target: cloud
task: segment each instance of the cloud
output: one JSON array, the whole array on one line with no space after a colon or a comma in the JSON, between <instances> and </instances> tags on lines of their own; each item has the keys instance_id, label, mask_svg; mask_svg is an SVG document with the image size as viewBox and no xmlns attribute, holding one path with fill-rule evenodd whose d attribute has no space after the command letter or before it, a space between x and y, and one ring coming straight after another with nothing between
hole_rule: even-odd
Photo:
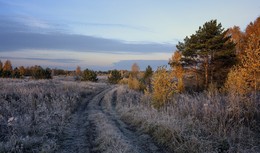
<instances>
[{"instance_id":1,"label":"cloud","mask_svg":"<svg viewBox=\"0 0 260 153\"><path fill-rule=\"evenodd\" d=\"M150 64L155 70L158 66L167 64L167 62L159 59L167 59L169 54L171 54L175 49L173 44L167 43L163 44L150 42L127 42L122 40L75 34L68 33L66 24L51 24L46 21L24 15L17 15L13 16L3 15L0 14L0 59L10 59L17 66L24 65L28 66L33 65L40 65L48 67L54 67L74 69L76 65L97 70L120 69L130 69L132 64L135 62L139 64L143 71ZM105 28L118 28L122 30L128 29L144 31L148 28L135 26L120 24L92 23L82 23L88 26L99 27L100 29Z\"/></svg>"},{"instance_id":2,"label":"cloud","mask_svg":"<svg viewBox=\"0 0 260 153\"><path fill-rule=\"evenodd\" d=\"M72 64L76 63L81 62L81 60L75 59L68 59L64 58L58 59L42 58L31 58L27 57L29 58L17 57L7 57L3 56L5 57L1 57L2 59L17 60L28 60L41 61L52 62L59 63Z\"/></svg>"},{"instance_id":3,"label":"cloud","mask_svg":"<svg viewBox=\"0 0 260 153\"><path fill-rule=\"evenodd\" d=\"M129 29L141 31L151 32L153 31L148 28L149 27L141 26L136 26L132 25L120 24L102 23L86 22L72 22L72 24L76 24L86 26L100 27L102 28L106 27L104 28L118 28Z\"/></svg>"},{"instance_id":4,"label":"cloud","mask_svg":"<svg viewBox=\"0 0 260 153\"><path fill-rule=\"evenodd\" d=\"M71 34L49 33L45 34L25 32L0 32L0 51L11 51L31 49L40 50L40 49L51 50L66 50L86 52L113 52L117 53L124 52L145 53L156 52L172 52L174 46L170 44L149 43L143 44L134 44L126 43L122 41L118 40L108 39L89 36Z\"/></svg>"},{"instance_id":5,"label":"cloud","mask_svg":"<svg viewBox=\"0 0 260 153\"><path fill-rule=\"evenodd\" d=\"M2 15L0 18L0 51L8 51L27 50L31 49L38 50L66 50L84 52L103 52L120 53L125 52L142 53L165 52L172 52L174 49L174 45L170 44L150 43L130 43L119 40L113 39L102 38L98 37L75 34L69 34L64 32L67 30L57 29L55 28L61 28L60 25L51 25L44 21L39 20L31 17L22 16L11 18L7 16ZM87 23L88 25L97 26L114 26L130 28L137 29L141 27L130 26L119 24L109 24L91 23Z\"/></svg>"}]
</instances>

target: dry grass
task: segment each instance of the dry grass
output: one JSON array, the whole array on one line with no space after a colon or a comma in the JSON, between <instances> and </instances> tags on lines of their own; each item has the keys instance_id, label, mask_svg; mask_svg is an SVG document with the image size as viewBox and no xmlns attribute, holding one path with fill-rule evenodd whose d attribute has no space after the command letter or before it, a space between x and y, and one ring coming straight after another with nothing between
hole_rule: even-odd
<instances>
[{"instance_id":1,"label":"dry grass","mask_svg":"<svg viewBox=\"0 0 260 153\"><path fill-rule=\"evenodd\" d=\"M53 152L58 148L57 142L62 129L65 122L76 109L82 97L87 96L89 93L94 92L95 86L87 83L65 82L61 81L43 80L36 81L4 79L0 79L0 152Z\"/></svg>"},{"instance_id":2,"label":"dry grass","mask_svg":"<svg viewBox=\"0 0 260 153\"><path fill-rule=\"evenodd\" d=\"M130 144L124 137L121 133L117 126L113 125L115 124L109 120L105 114L101 113L95 113L89 117L92 118L93 118L93 122L96 126L96 129L97 137L95 140L95 146L94 151L108 153L137 153L138 151L132 146Z\"/></svg>"},{"instance_id":3,"label":"dry grass","mask_svg":"<svg viewBox=\"0 0 260 153\"><path fill-rule=\"evenodd\" d=\"M141 100L138 99L141 98L140 94L123 87L120 87L117 92L118 96L117 101L117 110L123 120L127 123L134 126L142 132L150 134L157 143L167 148L171 152L260 152L260 141L259 102L251 101L251 106L254 106L254 111L241 108L240 107L239 116L237 111L232 110L232 103L241 103L241 99L236 96L236 102L234 97L229 97L221 94L213 90L204 93L189 95L191 94L183 94L177 95L165 106L159 110L150 107L151 102L151 98L149 95L143 96ZM140 97L135 100L133 102L134 96ZM234 100L231 102L230 99Z\"/></svg>"},{"instance_id":4,"label":"dry grass","mask_svg":"<svg viewBox=\"0 0 260 153\"><path fill-rule=\"evenodd\" d=\"M139 139L139 136L130 136L135 133L140 133L141 137L146 134L150 135L159 146L171 152L260 152L260 135L259 98L255 101L249 97L246 99L236 96L219 94L216 90L212 89L207 92L196 94L183 94L175 95L168 104L158 110L151 107L152 97L129 89L125 86L119 86L110 90L108 89L102 94L91 100L91 102L88 106L89 110L85 111L88 123L95 133L92 142L94 147L93 151L100 152L141 152L143 143L132 140ZM66 124L77 110L84 97L96 95L105 84L66 81L58 80L43 80L33 81L5 79L0 79L0 152L56 152L59 147L59 141L62 134L62 129L67 128ZM127 127L134 127L138 132L127 132ZM129 125L121 123L122 120Z\"/></svg>"}]
</instances>

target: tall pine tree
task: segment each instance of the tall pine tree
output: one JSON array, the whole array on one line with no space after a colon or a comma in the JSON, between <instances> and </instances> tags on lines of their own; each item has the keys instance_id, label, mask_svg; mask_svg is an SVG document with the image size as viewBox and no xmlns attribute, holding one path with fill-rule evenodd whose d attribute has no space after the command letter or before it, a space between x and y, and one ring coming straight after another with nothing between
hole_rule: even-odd
<instances>
[{"instance_id":1,"label":"tall pine tree","mask_svg":"<svg viewBox=\"0 0 260 153\"><path fill-rule=\"evenodd\" d=\"M205 89L211 83L223 84L229 70L235 63L236 60L235 55L235 45L231 40L230 42L230 37L226 36L227 31L223 29L221 24L216 22L218 20L212 20L207 22L201 27L197 30L195 34L185 38L183 43L180 43L176 46L180 52L181 51L184 56L182 60L186 63L187 66L192 67L197 77L200 73L204 81Z\"/></svg>"}]
</instances>

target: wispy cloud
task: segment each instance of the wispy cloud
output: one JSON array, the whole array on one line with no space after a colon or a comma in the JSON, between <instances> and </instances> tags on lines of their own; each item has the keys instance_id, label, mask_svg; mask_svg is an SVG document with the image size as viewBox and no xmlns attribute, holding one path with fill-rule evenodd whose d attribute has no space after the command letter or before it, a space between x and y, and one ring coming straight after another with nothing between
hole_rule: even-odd
<instances>
[{"instance_id":1,"label":"wispy cloud","mask_svg":"<svg viewBox=\"0 0 260 153\"><path fill-rule=\"evenodd\" d=\"M149 27L141 26L133 25L119 24L105 23L101 23L87 22L72 22L72 24L76 24L86 26L91 26L105 28L103 27L110 28L120 28L129 29L141 31L151 32L153 31L148 28Z\"/></svg>"},{"instance_id":2,"label":"wispy cloud","mask_svg":"<svg viewBox=\"0 0 260 153\"><path fill-rule=\"evenodd\" d=\"M92 68L96 70L121 69L130 69L133 62L141 63L140 64L141 69L145 69L148 64L155 68L162 63L168 63L164 60L159 61L155 59L167 59L174 50L174 45L169 43L139 42L128 42L123 40L78 34L72 34L72 31L68 31L65 29L70 29L70 23L65 23L61 22L58 24L54 24L47 21L24 14L15 15L13 16L0 13L0 58L4 60L10 59L15 66L25 65L29 66L32 65L43 65L47 67L63 67L72 69L77 65L84 67ZM120 24L85 22L87 23L74 23L85 26L89 29L93 28L108 29L114 28L123 31L127 29L139 31L146 31L150 32L148 28L140 26Z\"/></svg>"},{"instance_id":3,"label":"wispy cloud","mask_svg":"<svg viewBox=\"0 0 260 153\"><path fill-rule=\"evenodd\" d=\"M35 18L31 16L20 16L20 18L17 18L18 22L20 22L31 28L35 28L48 29L53 28L50 24L45 21Z\"/></svg>"},{"instance_id":4,"label":"wispy cloud","mask_svg":"<svg viewBox=\"0 0 260 153\"><path fill-rule=\"evenodd\" d=\"M82 61L78 59L62 59L64 58L59 59L45 58L34 58L26 57L28 58L20 57L10 57L12 56L7 57L3 56L5 57L1 57L2 59L17 60L27 60L31 61L29 60L40 61L52 62L59 63L69 64L78 63Z\"/></svg>"},{"instance_id":5,"label":"wispy cloud","mask_svg":"<svg viewBox=\"0 0 260 153\"><path fill-rule=\"evenodd\" d=\"M43 20L29 15L23 14L12 16L14 15L1 15L0 13L0 28L1 26L0 32L21 32L30 33L34 32L35 33L68 33L69 31L69 26L65 24L59 23L53 23L46 20Z\"/></svg>"},{"instance_id":6,"label":"wispy cloud","mask_svg":"<svg viewBox=\"0 0 260 153\"><path fill-rule=\"evenodd\" d=\"M149 43L143 44L136 44L124 43L123 41L110 39L101 38L90 36L79 35L67 34L62 34L52 33L44 34L25 32L0 32L0 41L1 43L0 47L0 51L11 51L31 49L60 50L66 50L86 52L112 52L116 53L125 52L144 53L161 52L173 52L174 46L170 44Z\"/></svg>"},{"instance_id":7,"label":"wispy cloud","mask_svg":"<svg viewBox=\"0 0 260 153\"><path fill-rule=\"evenodd\" d=\"M150 43L128 43L124 41L83 35L73 34L68 34L63 32L59 32L55 31L55 26L52 26L46 22L33 18L27 17L16 19L4 18L4 16L0 16L0 51L12 51L32 49L39 50L43 49L46 50L65 50L85 52L102 52L119 53L126 52L141 53L164 52L170 52L174 50L174 45L170 44ZM118 26L132 28L139 28L137 27L118 24L107 24L91 23L87 23L93 26Z\"/></svg>"}]
</instances>

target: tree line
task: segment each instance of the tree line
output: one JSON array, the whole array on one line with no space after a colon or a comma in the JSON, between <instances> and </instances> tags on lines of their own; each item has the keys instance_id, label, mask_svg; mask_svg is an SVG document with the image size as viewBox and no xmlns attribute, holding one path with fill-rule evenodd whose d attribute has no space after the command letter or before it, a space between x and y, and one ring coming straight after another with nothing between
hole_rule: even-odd
<instances>
[{"instance_id":1,"label":"tree line","mask_svg":"<svg viewBox=\"0 0 260 153\"><path fill-rule=\"evenodd\" d=\"M51 69L47 68L45 69L40 66L35 65L35 66L30 67L26 67L26 68L23 66L13 68L12 64L10 60L6 60L4 64L0 61L0 77L7 78L23 78L27 76L30 76L35 79L51 79L51 73L52 73Z\"/></svg>"},{"instance_id":2,"label":"tree line","mask_svg":"<svg viewBox=\"0 0 260 153\"><path fill-rule=\"evenodd\" d=\"M145 72L140 72L138 65L134 63L130 72L124 73L122 79L118 83L127 84L131 89L143 91L152 95L155 107L160 107L169 101L174 94L186 92L199 92L212 89L213 88L230 94L237 95L244 97L252 95L253 92L256 101L256 96L260 89L260 16L255 21L250 23L246 28L245 31L241 31L239 27L235 26L226 30L222 26L217 20L212 20L207 22L191 35L184 38L183 42L179 42L176 46L177 49L169 60L170 69L165 66L159 67L154 73L149 65Z\"/></svg>"},{"instance_id":3,"label":"tree line","mask_svg":"<svg viewBox=\"0 0 260 153\"><path fill-rule=\"evenodd\" d=\"M131 71L126 71L111 70L105 73L108 77L109 83L115 84L117 83L126 84L132 89L140 91L153 93L155 101L164 101L161 103L165 103L169 97L175 93L181 93L185 91L193 91L198 92L206 90L213 86L219 89L225 88L241 94L246 94L254 91L255 95L259 88L260 53L259 48L260 32L260 16L255 21L250 23L244 31L241 31L239 27L235 26L226 30L222 26L217 20L212 20L199 27L195 33L185 37L183 41L178 43L176 46L177 49L169 60L169 69L165 66L160 67L154 72L149 65L144 72L141 72L139 67L135 62L132 66ZM36 79L50 79L53 73L62 74L69 74L63 70L52 70L48 68L45 69L40 66L12 68L11 61L7 60L3 65L0 60L0 76L5 77L20 78L26 76L31 76ZM89 81L98 81L97 76L98 72L88 69L81 71L81 69L78 65L72 75L76 75L76 80ZM99 72L103 74L105 72Z\"/></svg>"}]
</instances>

